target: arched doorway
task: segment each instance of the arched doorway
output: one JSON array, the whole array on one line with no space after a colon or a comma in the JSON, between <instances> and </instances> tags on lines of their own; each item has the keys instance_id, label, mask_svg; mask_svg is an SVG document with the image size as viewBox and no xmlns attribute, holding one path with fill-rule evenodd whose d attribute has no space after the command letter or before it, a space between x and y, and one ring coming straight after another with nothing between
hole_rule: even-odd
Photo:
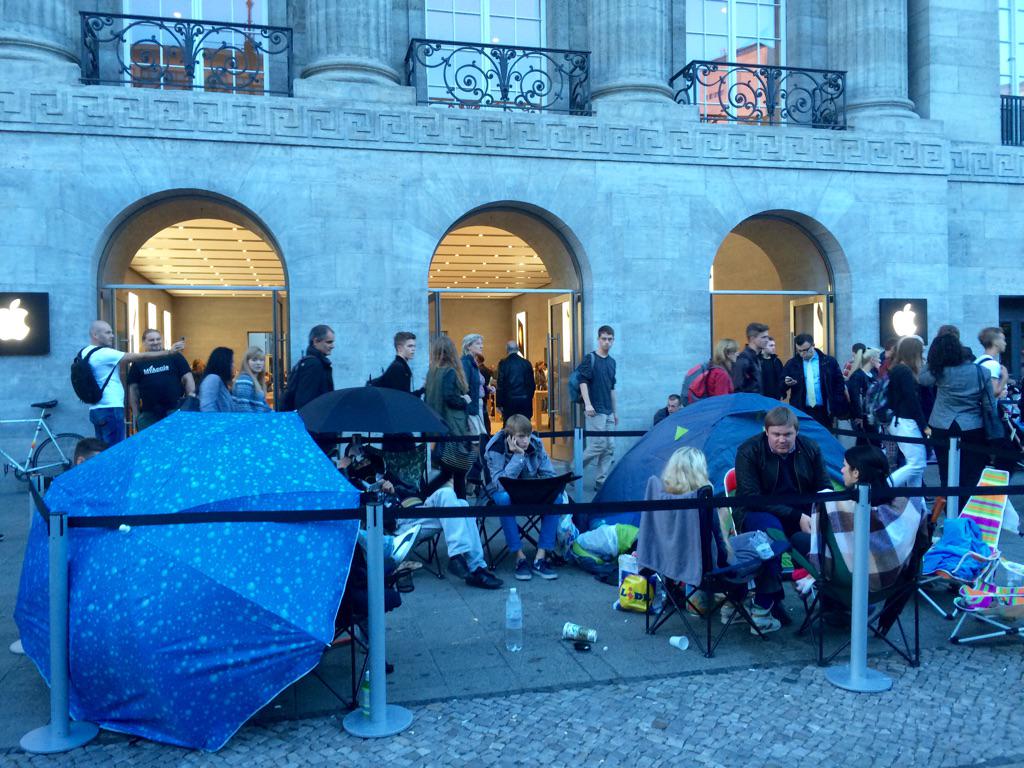
<instances>
[{"instance_id":1,"label":"arched doorway","mask_svg":"<svg viewBox=\"0 0 1024 768\"><path fill-rule=\"evenodd\" d=\"M567 382L580 354L582 315L581 279L573 252L561 234L539 215L515 208L489 208L464 216L449 229L435 248L428 276L431 339L441 333L449 335L459 346L464 335L479 332L485 339L484 355L486 367L496 370L498 362L506 356L506 342L517 340L522 355L533 364L538 374L538 389L534 399L534 428L543 431L569 430L573 427L574 411L567 394ZM571 440L563 437L547 441L553 457L568 460L571 455ZM501 416L492 406L492 433L500 426Z\"/></svg>"},{"instance_id":2,"label":"arched doorway","mask_svg":"<svg viewBox=\"0 0 1024 768\"><path fill-rule=\"evenodd\" d=\"M745 345L745 326L752 321L768 324L783 362L793 354L793 337L801 333L811 333L818 348L832 354L835 343L835 282L825 246L806 220L796 214L772 212L750 217L739 224L725 237L716 254L710 277L711 317L711 344L722 338L732 338Z\"/></svg>"},{"instance_id":3,"label":"arched doorway","mask_svg":"<svg viewBox=\"0 0 1024 768\"><path fill-rule=\"evenodd\" d=\"M232 202L201 194L183 194L145 202L123 217L109 237L100 264L100 314L114 327L117 347L131 352L139 349L143 329L155 328L162 333L166 347L181 337L187 342L185 354L191 362L204 362L215 346L233 348L237 368L247 348L258 345L266 354L269 384L268 399L272 404L287 367L288 299L286 270L275 241L254 216Z\"/></svg>"}]
</instances>

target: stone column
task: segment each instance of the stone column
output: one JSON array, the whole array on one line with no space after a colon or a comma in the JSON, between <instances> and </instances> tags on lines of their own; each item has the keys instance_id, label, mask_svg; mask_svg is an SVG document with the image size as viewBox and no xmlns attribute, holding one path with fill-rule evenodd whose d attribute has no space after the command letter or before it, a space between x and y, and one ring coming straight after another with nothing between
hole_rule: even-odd
<instances>
[{"instance_id":1,"label":"stone column","mask_svg":"<svg viewBox=\"0 0 1024 768\"><path fill-rule=\"evenodd\" d=\"M310 62L302 70L302 78L377 86L391 86L399 83L399 74L389 63L391 55L391 28L392 0L307 0L307 31Z\"/></svg>"},{"instance_id":2,"label":"stone column","mask_svg":"<svg viewBox=\"0 0 1024 768\"><path fill-rule=\"evenodd\" d=\"M832 0L829 5L828 34L830 66L847 71L846 86L846 107L849 123L854 124L878 118L916 118L913 102L908 98L908 27L907 0Z\"/></svg>"},{"instance_id":3,"label":"stone column","mask_svg":"<svg viewBox=\"0 0 1024 768\"><path fill-rule=\"evenodd\" d=\"M73 5L65 0L0 0L0 78L12 82L43 81L72 83L80 78L78 54L79 44L77 29L78 17Z\"/></svg>"},{"instance_id":4,"label":"stone column","mask_svg":"<svg viewBox=\"0 0 1024 768\"><path fill-rule=\"evenodd\" d=\"M590 0L591 56L591 92L596 107L611 103L652 102L672 103L672 92L668 86L669 46L669 23L668 0Z\"/></svg>"}]
</instances>

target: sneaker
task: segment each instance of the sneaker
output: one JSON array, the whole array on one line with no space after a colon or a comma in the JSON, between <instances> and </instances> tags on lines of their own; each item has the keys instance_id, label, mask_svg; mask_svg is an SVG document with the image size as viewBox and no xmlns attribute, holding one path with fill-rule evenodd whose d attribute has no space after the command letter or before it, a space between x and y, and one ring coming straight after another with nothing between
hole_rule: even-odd
<instances>
[{"instance_id":1,"label":"sneaker","mask_svg":"<svg viewBox=\"0 0 1024 768\"><path fill-rule=\"evenodd\" d=\"M464 579L471 574L468 564L464 555L460 554L449 558L447 569L450 574L459 579Z\"/></svg>"},{"instance_id":2,"label":"sneaker","mask_svg":"<svg viewBox=\"0 0 1024 768\"><path fill-rule=\"evenodd\" d=\"M755 626L751 627L750 632L754 635L762 634L773 632L780 630L782 626L778 619L773 617L770 609L754 605L750 611L750 615Z\"/></svg>"},{"instance_id":3,"label":"sneaker","mask_svg":"<svg viewBox=\"0 0 1024 768\"><path fill-rule=\"evenodd\" d=\"M402 564L415 544L421 529L421 524L415 524L398 536L394 537L392 557L396 564Z\"/></svg>"},{"instance_id":4,"label":"sneaker","mask_svg":"<svg viewBox=\"0 0 1024 768\"><path fill-rule=\"evenodd\" d=\"M514 571L514 578L521 581L531 580L532 576L532 573L530 565L526 558L521 558L517 560Z\"/></svg>"},{"instance_id":5,"label":"sneaker","mask_svg":"<svg viewBox=\"0 0 1024 768\"><path fill-rule=\"evenodd\" d=\"M532 572L541 578L547 580L553 580L558 578L558 574L551 566L549 562L545 559L541 560L535 560L532 567Z\"/></svg>"},{"instance_id":6,"label":"sneaker","mask_svg":"<svg viewBox=\"0 0 1024 768\"><path fill-rule=\"evenodd\" d=\"M502 580L498 578L492 573L481 567L476 569L466 576L465 581L468 586L492 590L500 588L503 584Z\"/></svg>"}]
</instances>

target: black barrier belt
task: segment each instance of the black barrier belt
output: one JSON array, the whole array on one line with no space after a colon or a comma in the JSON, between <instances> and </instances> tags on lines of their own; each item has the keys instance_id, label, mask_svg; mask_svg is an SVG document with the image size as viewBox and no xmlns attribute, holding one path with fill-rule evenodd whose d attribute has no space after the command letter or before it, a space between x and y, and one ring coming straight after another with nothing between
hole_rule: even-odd
<instances>
[{"instance_id":1,"label":"black barrier belt","mask_svg":"<svg viewBox=\"0 0 1024 768\"><path fill-rule=\"evenodd\" d=\"M49 530L49 518L51 514L43 499L38 492L31 477L29 479L29 490L34 503L35 510Z\"/></svg>"},{"instance_id":2,"label":"black barrier belt","mask_svg":"<svg viewBox=\"0 0 1024 768\"><path fill-rule=\"evenodd\" d=\"M380 444L384 442L403 441L420 444L433 443L442 443L477 442L481 440L488 440L494 435L441 435L418 437L412 437L407 434L388 435L383 438L376 436L369 438L361 435L359 439L362 444ZM560 430L562 431L533 432L532 434L540 438L553 438L574 437L574 432L570 430ZM353 442L353 436L336 437L334 442L341 444L347 444Z\"/></svg>"},{"instance_id":3,"label":"black barrier belt","mask_svg":"<svg viewBox=\"0 0 1024 768\"><path fill-rule=\"evenodd\" d=\"M865 439L874 442L892 442L912 444L918 444L943 447L949 445L948 440L939 438L910 437L894 436L886 433L876 432L876 433L842 429L830 429L831 434L835 435L856 437Z\"/></svg>"},{"instance_id":4,"label":"black barrier belt","mask_svg":"<svg viewBox=\"0 0 1024 768\"><path fill-rule=\"evenodd\" d=\"M506 506L458 507L407 507L408 514L404 519L430 518L499 517L508 515L525 516L582 512L599 512L605 515L616 513L692 509L704 507L739 507L762 508L772 505L805 506L820 502L843 500L855 501L858 493L857 489L813 494L755 495L728 497L721 496L672 500L626 501L564 505L548 504L523 504ZM365 512L361 507L347 509L296 511L261 511L193 513L187 512L150 515L69 517L69 528L116 528L122 525L135 526L253 522L270 523L319 522L363 519ZM963 498L973 495L995 496L1024 493L1024 485L1009 486L948 486L872 489L872 501L909 496L956 495Z\"/></svg>"},{"instance_id":5,"label":"black barrier belt","mask_svg":"<svg viewBox=\"0 0 1024 768\"><path fill-rule=\"evenodd\" d=\"M625 430L617 431L595 430L583 430L584 437L641 437L647 434L650 430Z\"/></svg>"}]
</instances>

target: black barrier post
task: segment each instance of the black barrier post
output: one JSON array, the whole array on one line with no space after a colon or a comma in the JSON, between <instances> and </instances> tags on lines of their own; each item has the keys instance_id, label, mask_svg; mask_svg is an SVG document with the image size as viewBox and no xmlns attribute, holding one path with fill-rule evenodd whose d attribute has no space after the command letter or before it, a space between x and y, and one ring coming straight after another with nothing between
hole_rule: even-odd
<instances>
[{"instance_id":1,"label":"black barrier post","mask_svg":"<svg viewBox=\"0 0 1024 768\"><path fill-rule=\"evenodd\" d=\"M20 741L20 745L27 753L50 754L64 752L86 744L98 734L98 728L95 724L70 720L69 711L68 609L68 517L66 513L56 512L49 515L49 610L50 680L50 723L30 731Z\"/></svg>"},{"instance_id":2,"label":"black barrier post","mask_svg":"<svg viewBox=\"0 0 1024 768\"><path fill-rule=\"evenodd\" d=\"M383 519L384 507L379 495L375 493L364 493L361 500L366 512L366 550L368 593L368 631L369 635L368 660L370 679L370 713L367 717L360 707L352 711L343 720L344 729L352 735L364 738L376 738L394 735L407 729L412 723L412 712L402 707L387 704L385 658L384 566L383 553Z\"/></svg>"},{"instance_id":3,"label":"black barrier post","mask_svg":"<svg viewBox=\"0 0 1024 768\"><path fill-rule=\"evenodd\" d=\"M868 563L870 518L870 486L862 484L858 486L858 500L854 520L854 559L852 573L852 596L851 619L850 664L826 669L826 678L835 686L854 692L883 692L893 687L891 678L867 666Z\"/></svg>"},{"instance_id":4,"label":"black barrier post","mask_svg":"<svg viewBox=\"0 0 1024 768\"><path fill-rule=\"evenodd\" d=\"M584 485L583 457L584 455L584 427L578 424L574 429L573 444L573 469L574 473L578 478L575 483L575 500L580 503L583 497Z\"/></svg>"}]
</instances>

